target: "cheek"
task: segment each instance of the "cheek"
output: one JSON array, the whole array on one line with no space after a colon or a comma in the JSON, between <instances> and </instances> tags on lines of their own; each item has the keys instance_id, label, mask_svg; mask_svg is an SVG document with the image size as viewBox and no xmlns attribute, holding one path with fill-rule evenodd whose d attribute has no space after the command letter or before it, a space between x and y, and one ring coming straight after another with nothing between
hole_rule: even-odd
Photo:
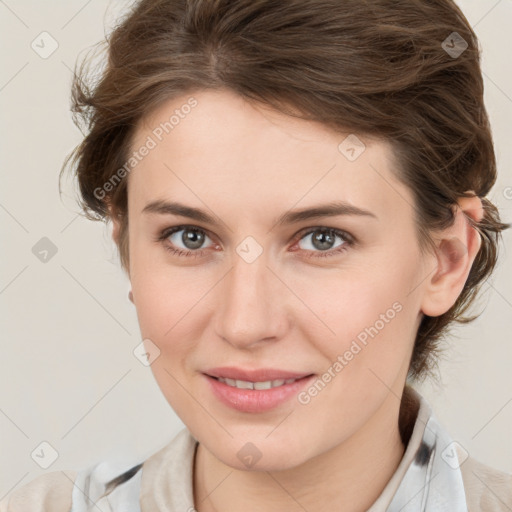
<instances>
[{"instance_id":1,"label":"cheek","mask_svg":"<svg viewBox=\"0 0 512 512\"><path fill-rule=\"evenodd\" d=\"M141 269L132 279L132 288L136 301L136 309L140 331L142 338L151 340L160 352L151 365L151 370L155 379L165 398L180 418L184 418L193 423L193 416L201 413L194 408L189 394L184 389L190 364L189 355L194 351L197 338L193 330L199 328L197 320L198 304L204 291L189 279L184 272L170 266L166 268L157 268L148 261L144 266L142 257L134 268Z\"/></svg>"},{"instance_id":2,"label":"cheek","mask_svg":"<svg viewBox=\"0 0 512 512\"><path fill-rule=\"evenodd\" d=\"M373 367L377 374L389 375L401 367L412 348L418 311L417 297L410 293L417 271L413 259L392 265L367 266L364 273L355 269L344 272L336 277L315 280L315 287L304 287L303 293L304 301L315 314L317 318L309 311L307 317L311 319L308 336L329 361L333 362L344 356L344 369L359 376L369 374L368 369Z\"/></svg>"},{"instance_id":3,"label":"cheek","mask_svg":"<svg viewBox=\"0 0 512 512\"><path fill-rule=\"evenodd\" d=\"M197 316L197 312L193 309L198 306L202 296L205 294L204 287L195 283L195 279L186 279L183 274L172 276L170 270L167 274L149 273L136 279L132 280L132 288L136 301L136 307L141 333L144 337L155 338L160 343L165 343L169 340L178 337L183 330L190 327L189 323L192 317Z\"/></svg>"},{"instance_id":4,"label":"cheek","mask_svg":"<svg viewBox=\"0 0 512 512\"><path fill-rule=\"evenodd\" d=\"M160 365L180 371L180 365L184 365L185 355L194 349L194 345L200 338L200 333L205 327L210 317L208 312L215 308L209 306L212 300L208 293L214 287L218 277L216 273L199 267L182 267L159 261L148 252L136 255L132 262L133 271L131 282L141 336L154 342L160 350L160 356L152 365L154 373Z\"/></svg>"}]
</instances>

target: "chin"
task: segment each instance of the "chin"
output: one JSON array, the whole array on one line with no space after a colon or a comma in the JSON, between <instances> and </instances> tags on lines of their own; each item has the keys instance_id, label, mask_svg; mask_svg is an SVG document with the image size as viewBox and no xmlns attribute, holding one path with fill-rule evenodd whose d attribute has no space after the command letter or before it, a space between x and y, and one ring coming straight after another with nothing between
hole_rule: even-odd
<instances>
[{"instance_id":1,"label":"chin","mask_svg":"<svg viewBox=\"0 0 512 512\"><path fill-rule=\"evenodd\" d=\"M264 437L268 435L268 430L263 436L253 436L254 441L250 441L251 436L243 436L246 440L240 441L241 437L236 437L229 443L217 444L215 450L211 450L204 444L214 456L226 465L238 470L245 471L281 471L291 469L307 461L307 455L304 449L282 439L269 440ZM311 442L308 447L311 449Z\"/></svg>"}]
</instances>

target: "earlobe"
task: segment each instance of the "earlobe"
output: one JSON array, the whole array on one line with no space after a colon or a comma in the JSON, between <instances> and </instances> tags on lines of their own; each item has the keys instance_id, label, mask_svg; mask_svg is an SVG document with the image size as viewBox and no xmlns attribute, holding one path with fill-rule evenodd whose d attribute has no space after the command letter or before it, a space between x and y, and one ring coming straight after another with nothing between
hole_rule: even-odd
<instances>
[{"instance_id":1,"label":"earlobe","mask_svg":"<svg viewBox=\"0 0 512 512\"><path fill-rule=\"evenodd\" d=\"M453 306L463 289L475 258L481 246L481 238L479 232L472 226L467 218L466 214L472 217L475 221L479 221L484 216L480 198L475 196L470 198L462 198L455 210L455 219L452 225L437 236L436 251L436 266L426 281L421 309L424 314L433 317L442 315Z\"/></svg>"}]
</instances>

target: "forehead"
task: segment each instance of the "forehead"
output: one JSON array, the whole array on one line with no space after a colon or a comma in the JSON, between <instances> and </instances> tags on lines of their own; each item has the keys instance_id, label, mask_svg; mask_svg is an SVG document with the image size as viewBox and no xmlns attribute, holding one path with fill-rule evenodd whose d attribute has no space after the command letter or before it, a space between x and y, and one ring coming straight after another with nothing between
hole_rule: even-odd
<instances>
[{"instance_id":1,"label":"forehead","mask_svg":"<svg viewBox=\"0 0 512 512\"><path fill-rule=\"evenodd\" d=\"M376 212L395 211L401 215L412 205L412 198L409 190L397 180L392 170L395 165L391 148L388 143L364 136L334 130L319 123L291 117L267 107L250 103L230 91L215 91L207 90L174 98L163 103L140 122L132 141L131 151L139 152L144 146L148 147L129 175L129 208L135 207L140 211L149 200L173 198L187 199L199 208L203 199L224 207L243 215L252 207L260 211L271 209L276 213L296 205L303 207L313 204L340 199ZM355 140L355 135L366 147L355 147L357 159L345 151Z\"/></svg>"}]
</instances>

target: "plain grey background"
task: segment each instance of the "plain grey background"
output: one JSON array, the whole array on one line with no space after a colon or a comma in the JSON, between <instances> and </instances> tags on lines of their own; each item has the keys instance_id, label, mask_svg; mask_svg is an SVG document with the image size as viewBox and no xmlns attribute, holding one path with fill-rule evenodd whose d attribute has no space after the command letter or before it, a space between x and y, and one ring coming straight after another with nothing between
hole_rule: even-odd
<instances>
[{"instance_id":1,"label":"plain grey background","mask_svg":"<svg viewBox=\"0 0 512 512\"><path fill-rule=\"evenodd\" d=\"M141 341L134 307L128 300L129 283L121 270L109 227L80 218L71 181L65 179L62 200L58 192L58 175L64 158L82 138L72 121L68 106L73 65L82 52L103 38L130 2L100 0L70 1L0 0L0 26L3 52L0 91L1 168L0 209L1 246L0 301L2 316L2 344L0 402L0 498L44 472L82 468L104 459L138 462L166 444L183 426L162 395L148 367L142 365L132 352ZM441 366L442 383L418 386L453 439L459 442L473 457L498 469L512 472L512 367L512 296L511 233L505 233L499 269L483 287L479 307L485 311L472 325L456 328ZM486 102L493 129L500 177L489 197L498 205L504 221L512 222L512 73L510 64L512 0L462 0L458 2L478 35L483 52ZM49 252L41 262L41 247Z\"/></svg>"}]
</instances>

